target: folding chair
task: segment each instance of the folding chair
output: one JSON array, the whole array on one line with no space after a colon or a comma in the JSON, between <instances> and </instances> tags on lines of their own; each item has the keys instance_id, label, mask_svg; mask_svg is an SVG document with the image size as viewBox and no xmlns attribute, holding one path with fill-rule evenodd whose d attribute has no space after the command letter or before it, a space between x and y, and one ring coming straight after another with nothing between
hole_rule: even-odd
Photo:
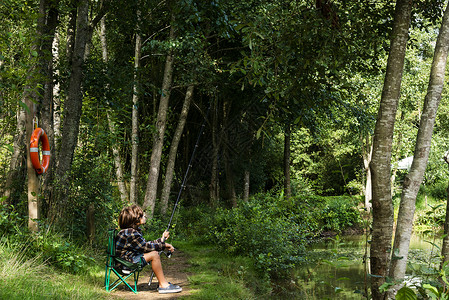
<instances>
[{"instance_id":1,"label":"folding chair","mask_svg":"<svg viewBox=\"0 0 449 300\"><path fill-rule=\"evenodd\" d=\"M132 263L117 256L116 255L116 249L115 245L117 233L117 229L108 229L108 239L107 256L105 272L105 285L106 291L110 292L117 287L120 283L124 283L128 287L137 295L137 284L140 272L143 268L144 265L142 261L138 263ZM131 286L126 280L133 275L134 277L134 287ZM119 278L111 283L111 273L113 273Z\"/></svg>"}]
</instances>

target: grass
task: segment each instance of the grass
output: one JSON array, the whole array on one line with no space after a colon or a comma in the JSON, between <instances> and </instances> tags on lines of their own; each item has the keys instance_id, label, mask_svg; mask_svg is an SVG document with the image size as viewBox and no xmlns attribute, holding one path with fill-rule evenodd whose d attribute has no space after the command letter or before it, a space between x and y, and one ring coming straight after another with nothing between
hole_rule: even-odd
<instances>
[{"instance_id":1,"label":"grass","mask_svg":"<svg viewBox=\"0 0 449 300\"><path fill-rule=\"evenodd\" d=\"M177 241L178 248L187 253L190 257L189 262L191 266L188 271L194 275L189 276L189 281L191 292L187 299L260 299L267 298L271 291L268 281L262 280L254 268L252 259L244 257L232 257L208 245L197 245L190 242L185 242Z\"/></svg>"},{"instance_id":2,"label":"grass","mask_svg":"<svg viewBox=\"0 0 449 300\"><path fill-rule=\"evenodd\" d=\"M29 257L28 251L17 246L11 245L6 242L0 242L0 299L18 299L23 300L30 299L34 300L45 299L114 299L113 295L105 291L103 286L104 280L103 257L97 256L95 263L89 266L86 271L73 274L60 270L45 262L42 256ZM177 241L177 247L188 254L190 267L187 271L192 274L189 278L190 295L184 298L191 299L260 299L269 298L271 288L268 280L261 279L259 274L254 268L254 264L249 257L232 257L216 249L210 245L198 245L191 241Z\"/></svg>"},{"instance_id":3,"label":"grass","mask_svg":"<svg viewBox=\"0 0 449 300\"><path fill-rule=\"evenodd\" d=\"M88 272L76 275L62 272L46 264L39 256L32 258L26 258L25 251L17 250L16 248L5 243L0 243L0 299L33 299L113 299L103 288L103 278L104 274L99 266L95 266Z\"/></svg>"}]
</instances>

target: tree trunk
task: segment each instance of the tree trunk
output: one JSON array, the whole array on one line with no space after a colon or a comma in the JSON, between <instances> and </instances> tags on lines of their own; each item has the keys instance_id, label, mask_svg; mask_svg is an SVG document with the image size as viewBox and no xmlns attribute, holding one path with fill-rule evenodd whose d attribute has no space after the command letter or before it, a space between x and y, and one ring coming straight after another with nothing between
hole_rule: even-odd
<instances>
[{"instance_id":1,"label":"tree trunk","mask_svg":"<svg viewBox=\"0 0 449 300\"><path fill-rule=\"evenodd\" d=\"M231 201L232 207L237 207L237 198L235 189L234 174L233 169L232 171L232 166L229 154L229 150L225 149L225 162L226 182L228 195Z\"/></svg>"},{"instance_id":2,"label":"tree trunk","mask_svg":"<svg viewBox=\"0 0 449 300\"><path fill-rule=\"evenodd\" d=\"M174 56L171 52L167 55L165 67L158 113L156 127L156 133L154 137L154 141L150 163L150 167L145 197L143 205L143 209L149 208L149 217L153 218L157 192L157 187L159 175L161 158L165 132L169 98L170 98L174 65ZM174 29L172 25L170 32L170 40L174 40Z\"/></svg>"},{"instance_id":3,"label":"tree trunk","mask_svg":"<svg viewBox=\"0 0 449 300\"><path fill-rule=\"evenodd\" d=\"M385 296L379 289L384 282L387 275L390 262L391 249L393 225L393 207L391 195L390 172L392 145L394 126L400 92L401 83L411 15L411 1L407 0L398 0L396 4L393 28L391 39L391 44L381 101L374 133L373 146L373 154L371 164L373 194L372 205L373 210L372 239L370 254L371 271L374 276L372 278L372 291L373 299L381 299Z\"/></svg>"},{"instance_id":4,"label":"tree trunk","mask_svg":"<svg viewBox=\"0 0 449 300\"><path fill-rule=\"evenodd\" d=\"M449 48L449 9L446 8L436 44L434 56L431 70L429 83L419 126L414 153L414 158L409 173L404 180L400 206L398 216L393 249L391 269L390 276L397 280L402 280L405 275L408 254L410 241L413 225L416 197L423 179L428 160L431 145L431 141L437 110L439 105L444 84L444 79L447 59Z\"/></svg>"},{"instance_id":5,"label":"tree trunk","mask_svg":"<svg viewBox=\"0 0 449 300\"><path fill-rule=\"evenodd\" d=\"M19 176L20 171L21 159L27 151L27 142L25 141L26 135L26 114L25 109L19 108L17 112L17 127L13 142L13 151L10 162L9 171L7 175L6 184L5 190L3 195L6 199L5 202L10 204L13 202L11 197L14 193L16 184L13 182L22 176Z\"/></svg>"},{"instance_id":6,"label":"tree trunk","mask_svg":"<svg viewBox=\"0 0 449 300\"><path fill-rule=\"evenodd\" d=\"M56 141L61 135L60 127L61 123L61 111L60 90L60 86L58 82L53 86L53 121L54 145L52 149L52 154L55 158L57 156L56 147ZM55 61L59 61L59 35L56 31L55 38L53 42L52 50ZM59 71L56 71L56 76L59 76ZM50 162L54 164L55 160L54 159Z\"/></svg>"},{"instance_id":7,"label":"tree trunk","mask_svg":"<svg viewBox=\"0 0 449 300\"><path fill-rule=\"evenodd\" d=\"M218 157L221 141L221 140L218 136L218 102L215 98L212 119L212 147L213 145L212 154L211 179L209 188L211 204L215 207L218 203L219 197L219 190L218 167Z\"/></svg>"},{"instance_id":8,"label":"tree trunk","mask_svg":"<svg viewBox=\"0 0 449 300\"><path fill-rule=\"evenodd\" d=\"M223 148L226 184L228 196L231 201L232 207L237 207L237 198L235 188L234 175L232 166L231 155L231 150L232 144L229 138L228 130L229 126L229 115L231 108L232 102L228 100L224 100L223 103L223 121L222 119L223 126L221 131L221 135L224 141L224 148Z\"/></svg>"},{"instance_id":9,"label":"tree trunk","mask_svg":"<svg viewBox=\"0 0 449 300\"><path fill-rule=\"evenodd\" d=\"M91 246L95 238L95 233L96 229L95 222L95 207L93 203L90 203L87 209L86 214L86 232L87 238Z\"/></svg>"},{"instance_id":10,"label":"tree trunk","mask_svg":"<svg viewBox=\"0 0 449 300\"><path fill-rule=\"evenodd\" d=\"M37 219L39 219L39 180L36 172L31 162L30 155L30 145L31 144L27 143L27 167L28 189L28 227L30 231L37 232L38 230L38 226ZM33 124L33 118L34 110L33 105L31 100L28 96L25 102L30 108L30 114L27 118L26 125L26 140L30 141L32 133L34 129Z\"/></svg>"},{"instance_id":11,"label":"tree trunk","mask_svg":"<svg viewBox=\"0 0 449 300\"><path fill-rule=\"evenodd\" d=\"M54 79L53 72L53 54L52 47L55 39L59 13L58 8L59 1L47 1L45 9L49 13L46 13L46 23L44 29L44 34L39 55L40 59L40 64L44 80L43 88L44 87L42 102L40 106L40 118L39 127L44 129L48 137L52 156L54 157L55 141L54 131L53 127L54 123L53 115L54 117L53 95L54 87L53 83ZM55 159L50 159L50 165L46 172L42 176L42 186L43 202L49 198L54 171ZM42 212L44 217L48 203L42 203Z\"/></svg>"},{"instance_id":12,"label":"tree trunk","mask_svg":"<svg viewBox=\"0 0 449 300\"><path fill-rule=\"evenodd\" d=\"M244 172L244 188L243 197L243 201L247 202L249 200L250 186L250 171L246 169Z\"/></svg>"},{"instance_id":13,"label":"tree trunk","mask_svg":"<svg viewBox=\"0 0 449 300\"><path fill-rule=\"evenodd\" d=\"M132 128L131 139L132 143L131 162L130 194L130 202L136 204L137 204L138 200L137 184L138 178L138 164L139 130L138 132L139 126L138 118L139 116L138 106L139 100L139 78L138 73L140 68L141 50L142 45L140 31L140 27L141 13L138 8L137 15L137 23L138 21L137 29L135 47L134 70L133 95L132 99L133 103L132 110Z\"/></svg>"},{"instance_id":14,"label":"tree trunk","mask_svg":"<svg viewBox=\"0 0 449 300\"><path fill-rule=\"evenodd\" d=\"M121 199L122 203L126 203L129 201L128 196L128 192L125 185L123 168L118 145L118 141L114 139L111 146L113 155L116 172L117 184ZM107 66L108 62L108 55L106 34L105 17L103 17L100 22L100 37L102 49L102 55L103 61ZM116 135L116 128L111 116L111 109L107 108L106 112L107 116L109 130L114 138ZM110 90L109 89L109 84L106 85L106 91Z\"/></svg>"},{"instance_id":15,"label":"tree trunk","mask_svg":"<svg viewBox=\"0 0 449 300\"><path fill-rule=\"evenodd\" d=\"M291 197L291 187L290 168L290 157L291 149L290 151L291 137L291 128L289 123L287 123L285 128L284 139L284 195L287 199Z\"/></svg>"},{"instance_id":16,"label":"tree trunk","mask_svg":"<svg viewBox=\"0 0 449 300\"><path fill-rule=\"evenodd\" d=\"M448 261L449 259L449 208L449 183L446 191L447 193L447 200L446 213L444 225L444 237L442 242L441 251L442 260L441 264L441 268L443 267L444 263ZM449 166L449 152L448 150L445 154L444 159Z\"/></svg>"},{"instance_id":17,"label":"tree trunk","mask_svg":"<svg viewBox=\"0 0 449 300\"><path fill-rule=\"evenodd\" d=\"M76 32L77 20L77 9L76 2L74 1L69 1L70 10L68 18L69 18L68 23L67 35L66 40L66 54L69 61L70 66L72 62L72 61L75 43Z\"/></svg>"},{"instance_id":18,"label":"tree trunk","mask_svg":"<svg viewBox=\"0 0 449 300\"><path fill-rule=\"evenodd\" d=\"M187 90L185 97L184 102L177 127L174 134L172 142L170 146L170 150L168 160L163 188L161 198L161 210L162 216L166 214L168 206L168 202L171 188L171 185L174 173L174 169L176 158L177 151L180 140L182 135L193 96L194 86L190 85Z\"/></svg>"},{"instance_id":19,"label":"tree trunk","mask_svg":"<svg viewBox=\"0 0 449 300\"><path fill-rule=\"evenodd\" d=\"M372 198L372 179L370 166L372 155L372 143L370 142L370 138L368 135L366 138L366 149L363 153L363 161L366 174L365 195L365 206L366 210L368 213L371 211L372 203L371 204Z\"/></svg>"},{"instance_id":20,"label":"tree trunk","mask_svg":"<svg viewBox=\"0 0 449 300\"><path fill-rule=\"evenodd\" d=\"M27 144L27 171L28 193L28 228L34 232L38 231L38 225L37 220L40 216L39 207L39 180L36 172L31 162L30 155L30 146L29 142L34 129L34 123L37 118L37 104L40 103L39 92L40 74L44 73L43 62L42 58L33 64L28 74L27 81L28 81L27 86L24 91L24 102L29 110L26 114L25 120L26 136L25 140ZM36 34L36 40L35 40L31 50L41 54L41 50L40 46L45 43L46 34L45 27L46 29L47 4L45 0L41 0L39 6L39 16L37 21ZM44 82L41 86L45 86Z\"/></svg>"},{"instance_id":21,"label":"tree trunk","mask_svg":"<svg viewBox=\"0 0 449 300\"><path fill-rule=\"evenodd\" d=\"M72 59L71 73L67 95L67 98L64 104L62 135L61 143L56 164L55 177L58 181L55 186L54 197L50 206L50 218L53 222L62 219L67 205L66 201L67 187L69 186L68 177L68 173L71 167L74 151L77 143L82 106L82 97L81 86L83 74L84 57L87 41L89 37L88 14L88 0L81 0L78 9L75 41Z\"/></svg>"}]
</instances>

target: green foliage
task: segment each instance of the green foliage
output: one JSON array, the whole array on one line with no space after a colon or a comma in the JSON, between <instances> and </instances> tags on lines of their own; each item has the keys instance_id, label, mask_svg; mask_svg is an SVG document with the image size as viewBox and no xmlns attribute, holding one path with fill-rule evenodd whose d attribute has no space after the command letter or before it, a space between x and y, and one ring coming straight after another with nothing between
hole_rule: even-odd
<instances>
[{"instance_id":1,"label":"green foliage","mask_svg":"<svg viewBox=\"0 0 449 300\"><path fill-rule=\"evenodd\" d=\"M104 273L104 268L102 264L98 263L90 268L89 273L77 273L76 275L63 272L58 268L54 268L45 261L41 255L34 256L30 256L29 249L30 245L27 247L6 242L0 242L0 299L40 299L44 300L51 299L111 299L102 286Z\"/></svg>"},{"instance_id":2,"label":"green foliage","mask_svg":"<svg viewBox=\"0 0 449 300\"><path fill-rule=\"evenodd\" d=\"M349 227L358 226L361 221L360 211L359 213L354 207L358 205L357 201L349 197L342 197L326 197L326 205L323 210L322 215L322 219L324 223L324 228L328 230L340 232L344 229Z\"/></svg>"},{"instance_id":3,"label":"green foliage","mask_svg":"<svg viewBox=\"0 0 449 300\"><path fill-rule=\"evenodd\" d=\"M6 235L12 235L21 232L21 227L22 229L25 219L19 215L14 206L0 203L0 236Z\"/></svg>"},{"instance_id":4,"label":"green foliage","mask_svg":"<svg viewBox=\"0 0 449 300\"><path fill-rule=\"evenodd\" d=\"M395 300L416 300L417 298L416 294L415 293L411 288L405 286L398 290Z\"/></svg>"},{"instance_id":5,"label":"green foliage","mask_svg":"<svg viewBox=\"0 0 449 300\"><path fill-rule=\"evenodd\" d=\"M340 231L346 227L356 225L360 219L358 212L351 206L355 203L345 198L326 199L322 197L310 196L298 196L287 199L281 195L259 194L247 202L240 202L238 207L228 210L220 208L216 211L210 229L211 237L214 242L225 251L232 254L247 255L253 258L259 270L269 271L273 275L281 276L288 270L294 267L296 263L302 260L302 255L306 245L307 239L318 235L324 230Z\"/></svg>"},{"instance_id":6,"label":"green foliage","mask_svg":"<svg viewBox=\"0 0 449 300\"><path fill-rule=\"evenodd\" d=\"M78 246L74 243L56 234L48 233L41 233L32 240L34 248L30 249L30 251L34 251L36 255L41 255L43 259L55 267L70 273L79 273L86 272L96 261L88 255L84 254L85 250Z\"/></svg>"},{"instance_id":7,"label":"green foliage","mask_svg":"<svg viewBox=\"0 0 449 300\"><path fill-rule=\"evenodd\" d=\"M429 204L425 209L419 210L415 219L414 224L422 231L427 232L425 231L433 232L439 228L444 224L446 213L446 204L438 204L433 205Z\"/></svg>"},{"instance_id":8,"label":"green foliage","mask_svg":"<svg viewBox=\"0 0 449 300\"><path fill-rule=\"evenodd\" d=\"M246 203L241 203L240 207L230 210L218 209L215 215L215 220L211 227L211 234L217 244L228 253L242 255L247 255L251 257L255 260L256 266L260 271L264 270L275 274L289 269L293 267L296 260L300 259L300 254L304 249L305 242L303 233L299 230L299 226L295 223L284 212L279 209L274 201L270 203L256 200Z\"/></svg>"},{"instance_id":9,"label":"green foliage","mask_svg":"<svg viewBox=\"0 0 449 300\"><path fill-rule=\"evenodd\" d=\"M209 243L208 239L210 238L210 226L213 222L215 213L214 214L215 210L207 206L199 206L187 207L182 207L179 211L180 215L174 218L174 222L172 226L175 230L175 233L179 234L181 238L188 238L189 240L193 240L200 244Z\"/></svg>"}]
</instances>

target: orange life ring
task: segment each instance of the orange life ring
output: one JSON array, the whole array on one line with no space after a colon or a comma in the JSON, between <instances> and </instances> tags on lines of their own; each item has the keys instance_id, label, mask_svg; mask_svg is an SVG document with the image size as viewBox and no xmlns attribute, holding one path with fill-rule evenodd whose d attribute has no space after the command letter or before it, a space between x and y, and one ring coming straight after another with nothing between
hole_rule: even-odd
<instances>
[{"instance_id":1,"label":"orange life ring","mask_svg":"<svg viewBox=\"0 0 449 300\"><path fill-rule=\"evenodd\" d=\"M48 138L46 132L41 128L36 128L33 132L31 137L30 144L30 158L34 168L38 174L43 174L48 169L50 160L50 146ZM39 155L39 140L42 144L42 163L40 162Z\"/></svg>"}]
</instances>

